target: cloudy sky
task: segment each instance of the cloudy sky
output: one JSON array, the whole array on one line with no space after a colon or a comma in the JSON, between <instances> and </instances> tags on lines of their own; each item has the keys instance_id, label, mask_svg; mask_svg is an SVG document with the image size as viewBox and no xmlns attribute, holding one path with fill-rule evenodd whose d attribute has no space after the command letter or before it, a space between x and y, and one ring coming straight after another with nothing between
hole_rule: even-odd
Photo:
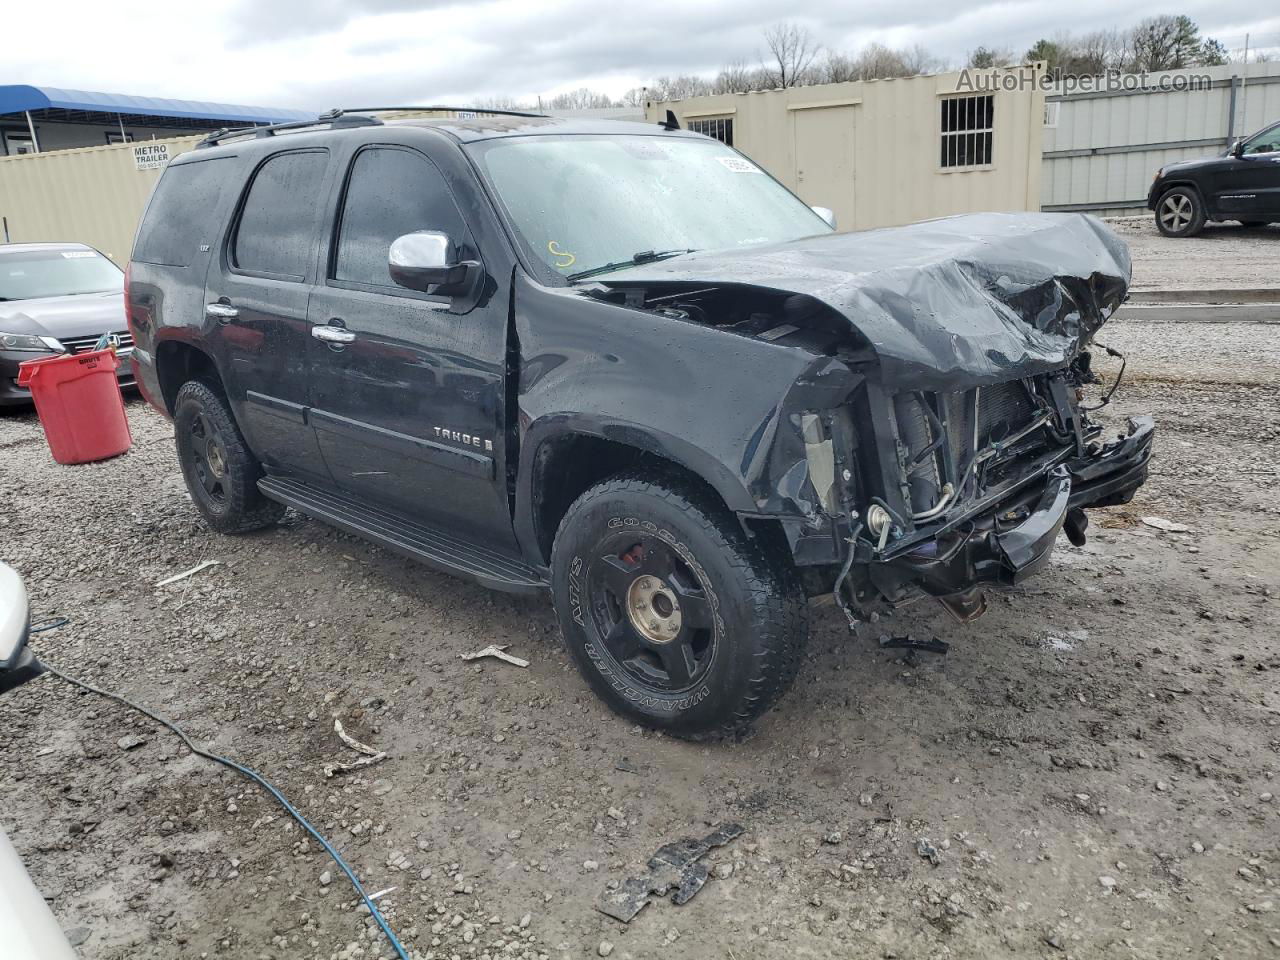
<instances>
[{"instance_id":1,"label":"cloudy sky","mask_svg":"<svg viewBox=\"0 0 1280 960\"><path fill-rule=\"evenodd\" d=\"M825 47L852 53L873 40L895 46L917 44L959 65L968 50L980 44L1023 51L1038 38L1064 31L1127 26L1147 15L1184 12L1231 48L1243 47L1247 31L1258 45L1280 49L1280 9L1259 0L1184 0L1178 5L1142 0L1123 6L1111 0L1012 0L958 4L945 0L789 0L657 0L620 6L599 0L468 0L207 0L203 3L126 0L64 0L53 6L14 2L4 12L7 42L0 60L0 83L27 83L135 94L306 108L414 103L465 102L485 96L511 96L525 100L587 85L615 96L661 75L685 72L709 75L730 59L757 60L764 28L784 18L808 27Z\"/></svg>"}]
</instances>

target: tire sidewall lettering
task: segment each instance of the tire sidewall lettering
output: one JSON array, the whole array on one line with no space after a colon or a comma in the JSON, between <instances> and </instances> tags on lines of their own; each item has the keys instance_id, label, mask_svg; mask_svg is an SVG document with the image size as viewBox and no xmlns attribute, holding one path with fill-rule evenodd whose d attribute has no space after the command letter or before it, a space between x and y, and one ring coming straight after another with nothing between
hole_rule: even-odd
<instances>
[{"instance_id":1,"label":"tire sidewall lettering","mask_svg":"<svg viewBox=\"0 0 1280 960\"><path fill-rule=\"evenodd\" d=\"M695 707L711 695L711 683L706 679L694 690L678 697L659 697L641 690L626 682L617 672L609 659L591 637L584 610L582 577L587 565L586 560L580 553L571 558L568 570L568 594L572 620L584 631L583 649L591 663L614 691L635 706L654 712L678 713ZM698 579L712 609L713 628L715 632L714 657L724 656L725 629L719 597L712 586L710 578L691 550L670 531L650 520L624 515L614 515L607 520L606 528L611 531L634 529L650 534L666 543L693 572ZM715 667L714 660L708 669L707 677Z\"/></svg>"}]
</instances>

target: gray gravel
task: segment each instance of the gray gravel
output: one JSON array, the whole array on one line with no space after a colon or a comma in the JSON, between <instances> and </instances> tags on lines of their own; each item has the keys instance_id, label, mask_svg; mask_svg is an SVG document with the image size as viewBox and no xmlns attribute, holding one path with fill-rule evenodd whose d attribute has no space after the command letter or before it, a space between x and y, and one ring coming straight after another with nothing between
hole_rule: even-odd
<instances>
[{"instance_id":1,"label":"gray gravel","mask_svg":"<svg viewBox=\"0 0 1280 960\"><path fill-rule=\"evenodd\" d=\"M1209 323L1155 322L1120 320L1108 325L1097 339L1132 358L1124 376L1135 380L1170 380L1186 384L1230 384L1279 386L1280 378L1280 324L1217 322ZM1110 372L1114 364L1100 368ZM1214 307L1205 310L1212 315Z\"/></svg>"},{"instance_id":2,"label":"gray gravel","mask_svg":"<svg viewBox=\"0 0 1280 960\"><path fill-rule=\"evenodd\" d=\"M36 611L69 615L71 626L35 637L38 651L64 669L142 700L186 724L194 737L267 773L340 847L373 891L417 957L437 957L716 957L1273 956L1280 941L1280 804L1273 801L1280 758L1277 604L1280 576L1276 329L1115 323L1106 338L1131 354L1129 381L1107 416L1154 410L1162 428L1152 478L1135 503L1095 514L1086 548L1061 544L1048 571L995 599L986 619L960 627L931 605L914 608L856 638L824 608L796 688L744 744L688 745L629 726L601 707L570 666L546 603L499 596L418 567L301 517L258 535L225 539L203 529L181 485L167 422L136 401L128 407L136 445L124 458L70 469L53 465L32 415L0 415L0 555L28 578ZM156 725L47 676L0 699L0 820L86 960L188 957L322 958L388 955L339 871L251 784L192 756ZM638 872L657 846L731 819L748 833L706 858L714 877L687 906L655 903L625 928L591 909L603 887ZM332 731L335 716L354 738L392 755L380 764L326 780L323 765L355 758ZM880 631L937 635L953 643L946 657L879 650ZM508 643L530 668L458 658L489 643ZM155 582L211 558L223 563L163 589ZM1190 533L1164 533L1141 522L1154 515L1188 526ZM924 837L938 862L917 852Z\"/></svg>"},{"instance_id":3,"label":"gray gravel","mask_svg":"<svg viewBox=\"0 0 1280 960\"><path fill-rule=\"evenodd\" d=\"M1280 298L1280 224L1257 228L1245 228L1236 223L1210 224L1196 237L1185 239L1167 239L1156 230L1152 215L1115 219L1107 221L1129 245L1133 258L1133 291L1241 288L1275 288Z\"/></svg>"}]
</instances>

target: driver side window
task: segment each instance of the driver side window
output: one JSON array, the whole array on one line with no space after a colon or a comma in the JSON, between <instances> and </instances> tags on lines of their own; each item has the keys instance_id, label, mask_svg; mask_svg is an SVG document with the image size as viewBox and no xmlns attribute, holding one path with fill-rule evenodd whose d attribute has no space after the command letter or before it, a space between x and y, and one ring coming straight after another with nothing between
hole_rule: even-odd
<instances>
[{"instance_id":1,"label":"driver side window","mask_svg":"<svg viewBox=\"0 0 1280 960\"><path fill-rule=\"evenodd\" d=\"M1247 142L1243 152L1248 155L1280 152L1280 125L1260 134Z\"/></svg>"},{"instance_id":2,"label":"driver side window","mask_svg":"<svg viewBox=\"0 0 1280 960\"><path fill-rule=\"evenodd\" d=\"M414 151L392 147L373 147L359 151L352 164L343 203L331 279L362 285L384 287L403 293L404 289L395 284L389 273L388 256L391 243L401 235L424 230L442 231L460 245L466 239L464 223L441 173L429 160Z\"/></svg>"}]
</instances>

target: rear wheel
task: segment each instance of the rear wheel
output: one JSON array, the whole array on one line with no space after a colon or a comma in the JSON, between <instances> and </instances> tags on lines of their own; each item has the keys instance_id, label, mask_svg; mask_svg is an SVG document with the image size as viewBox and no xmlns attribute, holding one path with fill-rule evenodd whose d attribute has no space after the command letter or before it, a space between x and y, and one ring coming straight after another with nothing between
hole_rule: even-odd
<instances>
[{"instance_id":1,"label":"rear wheel","mask_svg":"<svg viewBox=\"0 0 1280 960\"><path fill-rule=\"evenodd\" d=\"M218 533L239 533L259 529L276 523L283 515L285 507L262 496L256 484L263 474L261 465L248 448L220 391L204 381L191 381L180 387L174 405L175 442L186 485L195 505L207 524Z\"/></svg>"},{"instance_id":2,"label":"rear wheel","mask_svg":"<svg viewBox=\"0 0 1280 960\"><path fill-rule=\"evenodd\" d=\"M1167 237L1180 238L1193 236L1201 231L1205 223L1206 213L1200 195L1194 189L1187 187L1175 187L1162 195L1156 205L1155 217L1158 230Z\"/></svg>"},{"instance_id":3,"label":"rear wheel","mask_svg":"<svg viewBox=\"0 0 1280 960\"><path fill-rule=\"evenodd\" d=\"M639 474L607 480L583 494L567 511L555 540L552 567L556 608L567 645L585 679L612 709L634 720L690 739L740 734L788 689L798 670L808 630L806 602L790 562L741 530L735 518L705 490L680 478Z\"/></svg>"}]
</instances>

